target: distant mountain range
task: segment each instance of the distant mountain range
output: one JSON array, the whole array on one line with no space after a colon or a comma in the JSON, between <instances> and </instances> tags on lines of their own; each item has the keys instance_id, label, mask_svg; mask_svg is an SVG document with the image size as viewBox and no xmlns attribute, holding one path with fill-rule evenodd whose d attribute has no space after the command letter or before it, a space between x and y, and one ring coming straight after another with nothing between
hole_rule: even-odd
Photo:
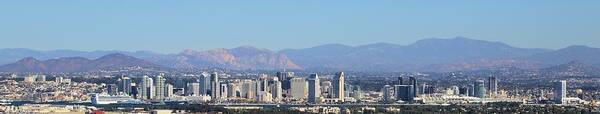
<instances>
[{"instance_id":1,"label":"distant mountain range","mask_svg":"<svg viewBox=\"0 0 600 114\"><path fill-rule=\"evenodd\" d=\"M160 68L161 66L148 61L129 56L122 54L114 53L116 54L109 54L93 60L81 57L67 57L55 59L52 59L41 61L31 57L24 58L14 63L0 66L0 71L5 72L78 72L95 71L104 69L117 68L138 66L139 67L156 68Z\"/></svg>"},{"instance_id":2,"label":"distant mountain range","mask_svg":"<svg viewBox=\"0 0 600 114\"><path fill-rule=\"evenodd\" d=\"M178 68L205 68L210 67L225 68L243 70L262 70L285 69L298 70L303 69L287 58L286 54L279 53L265 49L260 49L252 47L246 46L230 49L216 49L203 51L187 50L180 53L166 58L168 60L158 60L157 62L169 67Z\"/></svg>"},{"instance_id":3,"label":"distant mountain range","mask_svg":"<svg viewBox=\"0 0 600 114\"><path fill-rule=\"evenodd\" d=\"M515 58L525 57L540 53L552 51L547 49L529 49L512 47L503 43L482 41L459 37L452 39L426 39L418 41L415 43L407 46L385 43L379 43L352 47L344 45L336 44L324 45L306 49L297 49L283 50L282 52L287 54L293 61L308 69L313 68L329 68L342 70L346 69L353 70L380 71L434 71L448 69L435 67L458 67L458 69L450 69L455 70L467 69L471 66L479 64L495 64L490 66L505 64L512 64Z\"/></svg>"},{"instance_id":4,"label":"distant mountain range","mask_svg":"<svg viewBox=\"0 0 600 114\"><path fill-rule=\"evenodd\" d=\"M450 71L492 69L511 67L526 69L537 69L576 61L592 65L600 65L600 49L586 46L571 46L557 50L533 48L518 48L499 42L492 42L458 37L450 39L424 39L409 45L401 45L386 43L379 43L356 46L350 46L339 44L329 44L303 49L286 49L279 52L247 46L229 49L195 50L188 49L176 54L162 54L146 51L129 52L125 51L94 51L88 52L84 51L64 50L41 51L26 49L0 49L0 64L7 64L0 67L0 71L33 71L37 72L44 71L48 72L63 71L83 71L105 67L110 67L132 65L157 67L155 66L183 69L222 68L241 70L280 70L285 69L294 70L381 71L387 72L410 71ZM138 62L117 65L118 61L96 61L110 55L114 54L130 56Z\"/></svg>"}]
</instances>

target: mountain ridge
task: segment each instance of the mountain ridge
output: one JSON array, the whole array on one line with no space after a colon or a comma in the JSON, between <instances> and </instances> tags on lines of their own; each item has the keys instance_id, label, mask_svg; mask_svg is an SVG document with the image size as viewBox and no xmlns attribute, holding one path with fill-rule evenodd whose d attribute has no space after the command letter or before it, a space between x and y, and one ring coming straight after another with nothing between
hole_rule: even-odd
<instances>
[{"instance_id":1,"label":"mountain ridge","mask_svg":"<svg viewBox=\"0 0 600 114\"><path fill-rule=\"evenodd\" d=\"M133 57L118 53L113 53L101 57L97 59L92 60L82 57L66 57L41 61L32 57L27 57L20 60L14 63L4 65L0 66L0 71L5 72L81 72L102 70L112 68L119 68L135 66L151 68L158 68L162 67L162 66L143 60Z\"/></svg>"},{"instance_id":2,"label":"mountain ridge","mask_svg":"<svg viewBox=\"0 0 600 114\"><path fill-rule=\"evenodd\" d=\"M575 45L556 50L539 48L524 48L514 47L505 43L471 39L463 37L456 37L448 39L435 38L423 39L407 45L402 45L383 42L353 46L334 43L299 49L285 49L276 51L248 46L242 46L228 49L222 48L203 50L187 49L175 54L163 54L146 51L127 52L123 51L89 51L61 50L39 51L22 48L14 49L0 49L0 64L12 63L27 57L34 57L41 61L69 57L78 57L90 59L97 59L112 52L121 53L159 65L171 68L186 69L221 68L240 70L280 70L284 69L297 70L335 70L358 71L379 71L392 72L415 71L430 71L437 72L491 69L507 67L512 67L526 69L536 69L565 63L574 60L593 65L600 65L600 48ZM33 60L30 64L37 64Z\"/></svg>"}]
</instances>

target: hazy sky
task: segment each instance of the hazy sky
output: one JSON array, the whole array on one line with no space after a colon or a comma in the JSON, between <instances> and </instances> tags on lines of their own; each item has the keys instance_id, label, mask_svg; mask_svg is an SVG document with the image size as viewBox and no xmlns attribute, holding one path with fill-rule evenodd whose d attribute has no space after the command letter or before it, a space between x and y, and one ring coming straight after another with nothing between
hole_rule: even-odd
<instances>
[{"instance_id":1,"label":"hazy sky","mask_svg":"<svg viewBox=\"0 0 600 114\"><path fill-rule=\"evenodd\" d=\"M519 47L562 48L573 44L600 47L600 0L499 0L495 1L487 0L430 0L338 0L248 0L238 1L216 0L212 2L200 0L171 0L167 1L135 0L43 0L34 2L26 0L0 1L0 48L28 48L45 50L60 49L91 50L148 50L166 53L173 53L188 48L196 49L229 48L246 45L277 50L288 48L302 48L331 43L338 43L350 45L359 45L380 42L386 42L406 45L425 38L451 38L457 36L462 36L475 39L504 42Z\"/></svg>"}]
</instances>

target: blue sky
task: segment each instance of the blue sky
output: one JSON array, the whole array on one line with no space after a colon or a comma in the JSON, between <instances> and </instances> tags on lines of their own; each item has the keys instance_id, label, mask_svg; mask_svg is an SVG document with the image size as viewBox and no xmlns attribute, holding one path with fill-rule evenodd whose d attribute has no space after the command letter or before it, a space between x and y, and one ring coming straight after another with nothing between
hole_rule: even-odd
<instances>
[{"instance_id":1,"label":"blue sky","mask_svg":"<svg viewBox=\"0 0 600 114\"><path fill-rule=\"evenodd\" d=\"M519 47L561 48L571 45L585 45L600 48L600 1L596 0L561 1L557 0L503 0L499 1L449 0L445 1L435 0L280 0L213 1L187 0L164 1L142 0L48 0L40 1L16 0L16 1L0 1L0 48L28 48L44 50L63 49L88 50L148 50L166 53L175 53L187 48L196 49L229 48L246 45L277 50L288 48L304 48L331 43L338 43L350 45L358 45L381 42L393 43L406 45L425 38L449 38L460 36L476 39L503 42Z\"/></svg>"}]
</instances>

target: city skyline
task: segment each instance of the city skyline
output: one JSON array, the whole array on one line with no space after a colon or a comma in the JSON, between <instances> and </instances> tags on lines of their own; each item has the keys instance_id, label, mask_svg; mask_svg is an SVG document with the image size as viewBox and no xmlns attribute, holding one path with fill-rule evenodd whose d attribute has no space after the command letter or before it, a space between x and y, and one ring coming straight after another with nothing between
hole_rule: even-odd
<instances>
[{"instance_id":1,"label":"city skyline","mask_svg":"<svg viewBox=\"0 0 600 114\"><path fill-rule=\"evenodd\" d=\"M364 1L360 0L298 1L261 0L255 1L194 1L190 0L160 1L127 0L77 1L53 0L49 1L0 1L0 109L0 113L80 113L93 114L116 113L161 114L185 113L230 114L268 114L275 113L288 114L305 113L350 114L375 113L379 114L430 113L455 114L520 113L553 114L576 113L600 113L600 12L599 1L588 0L576 1L540 0L471 1L465 0L443 1L426 0L412 1Z\"/></svg>"},{"instance_id":2,"label":"city skyline","mask_svg":"<svg viewBox=\"0 0 600 114\"><path fill-rule=\"evenodd\" d=\"M312 1L292 2L285 1L260 3L248 2L233 3L192 1L160 2L122 1L118 2L102 1L49 1L32 3L20 1L13 1L0 4L0 11L5 18L0 19L0 36L4 40L0 44L0 48L28 48L44 50L64 49L83 50L123 50L127 51L148 50L163 53L174 53L188 48L197 49L230 48L247 45L274 50L305 48L319 45L335 43L351 45L360 45L383 42L406 45L424 38L449 38L459 36L482 40L504 42L517 47L558 49L571 45L584 45L600 48L599 33L594 31L600 29L600 23L594 20L600 20L599 8L595 5L599 1L580 1L576 2L558 1L532 1L524 3L515 1L492 2L458 1L445 2L433 1L346 1L341 4L335 1L310 2Z\"/></svg>"}]
</instances>

